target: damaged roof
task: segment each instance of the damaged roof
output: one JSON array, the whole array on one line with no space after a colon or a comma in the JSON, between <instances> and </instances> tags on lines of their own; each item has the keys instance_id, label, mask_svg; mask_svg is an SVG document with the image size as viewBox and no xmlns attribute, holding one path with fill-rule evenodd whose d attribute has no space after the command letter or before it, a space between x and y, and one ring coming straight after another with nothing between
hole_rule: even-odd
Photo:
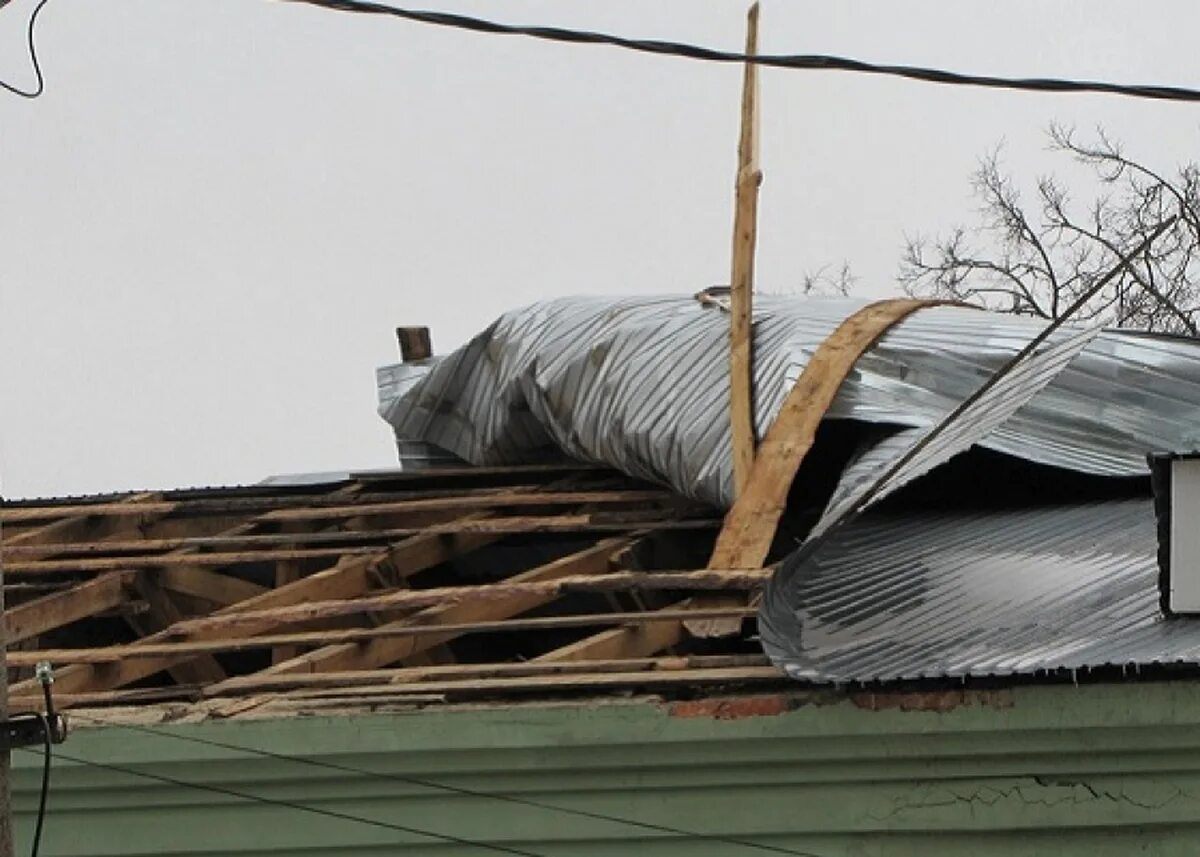
<instances>
[{"instance_id":1,"label":"damaged roof","mask_svg":"<svg viewBox=\"0 0 1200 857\"><path fill-rule=\"evenodd\" d=\"M925 307L889 329L856 363L824 417L823 433L807 459L833 467L833 481L820 485L802 468L783 529L796 535L795 550L769 585L759 618L763 644L772 661L804 681L839 682L1031 674L1111 665L1200 664L1200 625L1165 621L1158 609L1155 525L1146 464L1148 452L1200 447L1200 342L1176 337L1067 326L984 403L949 430L940 448L923 449L925 436L1046 328L1044 322L957 306ZM722 508L733 507L728 401L727 318L713 302L677 296L645 299L562 299L508 313L458 352L421 366L386 367L380 371L381 413L404 440L429 442L472 462L500 462L563 454L611 466ZM863 301L756 296L754 323L756 425L764 436L813 353ZM955 454L959 479L940 481L934 497L921 487ZM895 468L893 483L872 495L868 488ZM1065 481L1077 486L1067 497L1049 487ZM1010 481L1005 469L1024 469L1022 480Z\"/></svg>"},{"instance_id":2,"label":"damaged roof","mask_svg":"<svg viewBox=\"0 0 1200 857\"><path fill-rule=\"evenodd\" d=\"M241 716L434 704L464 700L661 691L778 681L781 675L744 634L695 646L683 631L684 618L750 619L755 611L747 605L686 612L688 597L700 592L747 593L759 591L770 571L716 576L703 568L721 518L716 510L613 471L577 464L369 473L316 484L294 484L5 503L1 508L10 665L18 671L9 691L14 709L39 708L41 689L32 675L34 664L46 659L56 667L55 697L63 707L177 703L218 716Z\"/></svg>"}]
</instances>

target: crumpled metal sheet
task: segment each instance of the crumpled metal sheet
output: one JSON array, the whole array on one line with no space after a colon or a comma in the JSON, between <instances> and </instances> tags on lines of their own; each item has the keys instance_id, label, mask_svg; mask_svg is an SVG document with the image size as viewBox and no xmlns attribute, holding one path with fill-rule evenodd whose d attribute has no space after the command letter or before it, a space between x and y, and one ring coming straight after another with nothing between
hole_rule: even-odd
<instances>
[{"instance_id":1,"label":"crumpled metal sheet","mask_svg":"<svg viewBox=\"0 0 1200 857\"><path fill-rule=\"evenodd\" d=\"M430 442L474 464L513 464L566 455L669 485L686 496L727 508L733 496L728 413L728 315L687 296L642 298L567 298L535 304L506 314L461 349L435 362L411 383L391 383L394 366L381 369L380 412L403 440ZM1097 474L1120 476L1144 474L1147 450L1200 448L1200 343L1175 338L1109 331L1100 334L1051 384L983 441L984 446L1036 462ZM827 416L900 426L929 426L953 409L1043 328L1040 321L956 307L933 307L914 314L885 335L857 364L841 389ZM759 295L754 314L756 426L763 435L811 354L842 320L867 302L848 299L812 299Z\"/></svg>"},{"instance_id":2,"label":"crumpled metal sheet","mask_svg":"<svg viewBox=\"0 0 1200 857\"><path fill-rule=\"evenodd\" d=\"M1020 674L1110 666L1200 663L1200 621L1164 619L1159 611L1155 516L1152 499L1134 498L1082 504L1000 510L871 511L830 535L818 551L805 557L800 552L785 562L766 593L758 624L768 656L797 679L838 682Z\"/></svg>"},{"instance_id":3,"label":"crumpled metal sheet","mask_svg":"<svg viewBox=\"0 0 1200 857\"><path fill-rule=\"evenodd\" d=\"M826 512L809 533L807 542L812 543L830 529L984 440L1006 422L1058 376L1101 331L1098 327L1063 334L1061 330L998 374L972 398L965 400L959 408L936 425L924 430L906 429L882 441L845 470Z\"/></svg>"}]
</instances>

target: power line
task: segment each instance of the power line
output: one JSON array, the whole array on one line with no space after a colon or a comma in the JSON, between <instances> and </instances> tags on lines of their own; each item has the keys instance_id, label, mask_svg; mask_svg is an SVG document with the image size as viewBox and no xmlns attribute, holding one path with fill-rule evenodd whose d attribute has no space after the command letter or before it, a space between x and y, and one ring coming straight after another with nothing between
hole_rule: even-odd
<instances>
[{"instance_id":1,"label":"power line","mask_svg":"<svg viewBox=\"0 0 1200 857\"><path fill-rule=\"evenodd\" d=\"M400 8L366 0L280 0L338 11L389 16L432 25L489 34L516 35L560 43L607 45L637 52L723 63L751 63L763 66L798 70L837 71L889 76L932 83L1037 92L1109 94L1156 100L1200 102L1200 90L1162 85L1122 84L1098 81L1051 78L1015 78L967 74L926 67L870 63L852 58L823 54L749 55L672 41L628 38L606 33L542 26L513 25L451 13Z\"/></svg>"},{"instance_id":2,"label":"power line","mask_svg":"<svg viewBox=\"0 0 1200 857\"><path fill-rule=\"evenodd\" d=\"M27 28L27 45L33 69L35 74L36 84L33 90L24 90L12 84L0 79L0 88L20 97L32 100L37 98L43 93L45 88L44 79L35 43L35 29L39 15L50 0L40 0L30 18ZM4 0L0 4L1 11L10 0Z\"/></svg>"},{"instance_id":3,"label":"power line","mask_svg":"<svg viewBox=\"0 0 1200 857\"><path fill-rule=\"evenodd\" d=\"M618 824L705 841L717 842L794 857L821 857L812 853L715 834L704 834L667 825L640 821L623 817L547 804L510 794L487 792L404 775L358 768L306 757L299 757L252 747L181 734L151 727L109 721L73 711L74 716L108 727L119 728L187 742L345 773L399 782L457 795L489 799Z\"/></svg>"},{"instance_id":4,"label":"power line","mask_svg":"<svg viewBox=\"0 0 1200 857\"><path fill-rule=\"evenodd\" d=\"M445 842L523 857L547 857L537 853L498 844L466 839L449 834L439 833L380 820L293 802L269 798L220 786L188 781L112 763L102 762L58 752L57 757L79 764L178 787L199 790L271 806L306 812L326 817L359 823L379 828L416 835ZM27 748L17 748L30 752L37 752Z\"/></svg>"},{"instance_id":5,"label":"power line","mask_svg":"<svg viewBox=\"0 0 1200 857\"><path fill-rule=\"evenodd\" d=\"M488 34L515 35L559 43L606 45L636 52L721 63L751 64L795 70L836 71L896 77L923 82L1029 92L1106 94L1145 99L1194 103L1200 101L1200 90L1184 87L1150 84L1124 84L1102 81L1053 78L1018 78L969 74L928 67L890 64L877 64L842 56L819 54L775 54L751 55L666 40L628 38L607 33L546 26L514 25L452 13L401 8L364 0L279 0L337 11L388 16L431 25ZM23 90L0 80L0 87L24 98L37 98L44 90L44 82L34 40L35 22L48 0L41 0L31 17L28 29L28 46L37 81L34 90ZM7 2L0 2L1 10Z\"/></svg>"}]
</instances>

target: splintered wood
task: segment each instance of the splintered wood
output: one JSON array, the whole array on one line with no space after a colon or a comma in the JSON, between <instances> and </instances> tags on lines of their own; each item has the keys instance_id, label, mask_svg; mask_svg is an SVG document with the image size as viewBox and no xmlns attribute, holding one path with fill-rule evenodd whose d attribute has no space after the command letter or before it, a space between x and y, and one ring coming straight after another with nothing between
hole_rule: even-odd
<instances>
[{"instance_id":1,"label":"splintered wood","mask_svg":"<svg viewBox=\"0 0 1200 857\"><path fill-rule=\"evenodd\" d=\"M549 465L506 468L461 468L374 474L321 486L263 486L3 504L0 508L10 665L15 671L48 659L56 668L55 696L66 706L142 706L182 700L218 717L296 706L375 704L379 697L436 700L659 689L718 683L762 682L775 674L744 640L692 655L678 630L684 616L742 620L752 614L745 601L696 611L696 593L755 593L771 574L759 568L703 569L721 520L717 511L609 471L583 466ZM11 684L14 711L39 707L41 687L28 678ZM254 694L284 694L269 707Z\"/></svg>"}]
</instances>

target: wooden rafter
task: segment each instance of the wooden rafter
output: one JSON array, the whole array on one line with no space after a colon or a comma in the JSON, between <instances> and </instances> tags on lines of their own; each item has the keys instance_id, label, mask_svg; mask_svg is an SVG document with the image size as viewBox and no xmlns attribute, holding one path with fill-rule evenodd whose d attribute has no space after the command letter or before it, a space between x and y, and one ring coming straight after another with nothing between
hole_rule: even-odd
<instances>
[{"instance_id":1,"label":"wooden rafter","mask_svg":"<svg viewBox=\"0 0 1200 857\"><path fill-rule=\"evenodd\" d=\"M746 607L694 613L693 601L707 591L757 591L770 572L666 567L653 560L684 555L662 544L707 545L717 529L710 509L604 471L548 470L543 485L528 475L520 489L478 485L460 471L461 489L431 471L421 477L346 484L333 493L297 495L269 487L214 495L160 496L0 508L0 515L19 513L22 538L0 544L12 582L42 596L11 609L6 617L13 640L34 650L9 652L20 669L46 658L57 664L56 696L66 705L244 696L247 687L303 678L313 686L294 692L313 705L338 702L336 688L346 675L379 676L399 670L427 670L455 695L502 691L507 683L535 688L605 687L621 679L593 677L632 675L649 653L686 645L682 617L747 615ZM528 570L476 583L455 579L451 560L490 550L506 568L528 549ZM521 664L485 662L491 647L454 647L468 662L456 663L448 644L469 634L519 634L498 650L525 652L537 660ZM113 633L111 624L98 625L81 638L86 621L101 614L123 617L140 636L130 643L120 634L99 643L94 632ZM41 692L34 681L19 681L10 690L17 706L32 705ZM546 641L592 630L581 642L558 649ZM223 712L257 709L263 700L230 701ZM174 685L128 688L136 682L169 678ZM398 691L407 701L418 697L415 683ZM42 644L41 635L52 631L57 649ZM486 552L469 564L486 568ZM599 657L611 666L590 668Z\"/></svg>"}]
</instances>

